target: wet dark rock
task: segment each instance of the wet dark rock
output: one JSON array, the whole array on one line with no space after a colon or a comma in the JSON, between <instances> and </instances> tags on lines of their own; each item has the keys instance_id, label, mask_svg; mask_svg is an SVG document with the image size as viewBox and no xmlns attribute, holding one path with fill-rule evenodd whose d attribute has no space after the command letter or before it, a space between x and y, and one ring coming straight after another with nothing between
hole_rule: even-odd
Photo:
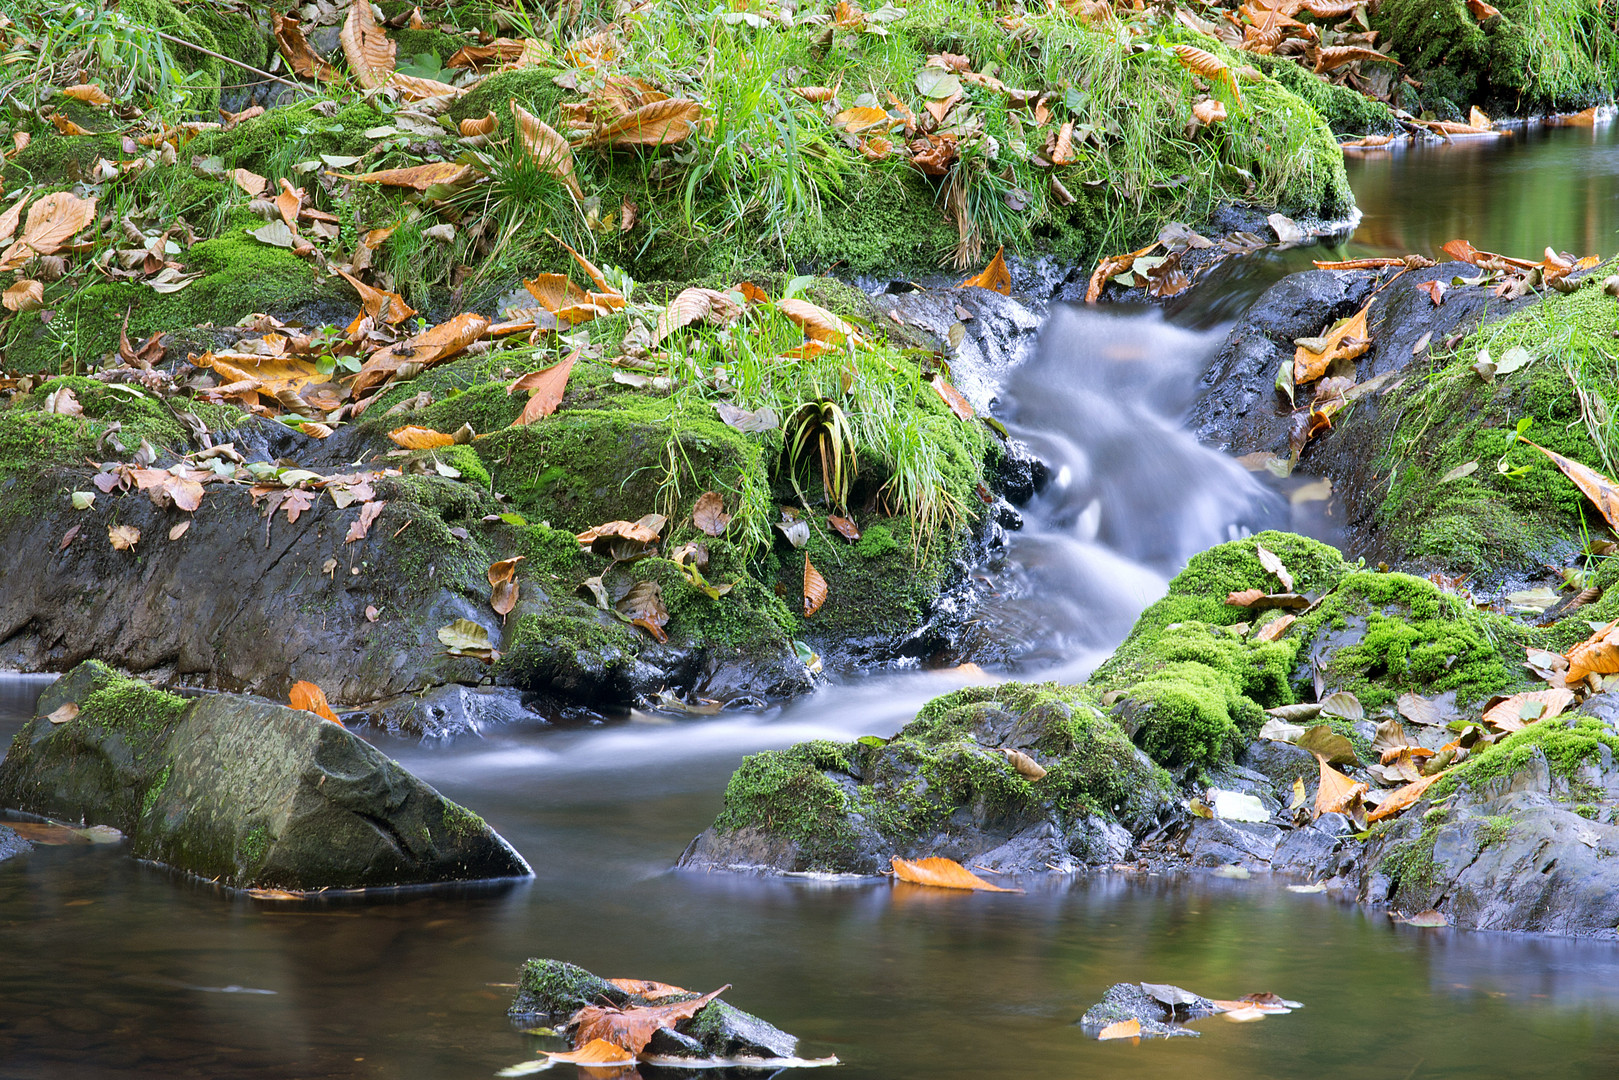
<instances>
[{"instance_id":1,"label":"wet dark rock","mask_svg":"<svg viewBox=\"0 0 1619 1080\"><path fill-rule=\"evenodd\" d=\"M789 1058L796 1054L798 1039L751 1014L739 1010L719 998L670 1030L661 1030L647 1049L652 1053L679 1057L758 1058ZM576 965L553 959L529 959L521 968L518 991L508 1015L521 1022L542 1020L559 1027L585 1005L609 1005L621 1008L673 1003L702 996L697 993L660 997L655 1000L629 993Z\"/></svg>"},{"instance_id":2,"label":"wet dark rock","mask_svg":"<svg viewBox=\"0 0 1619 1080\"><path fill-rule=\"evenodd\" d=\"M1198 1032L1182 1026L1183 1022L1212 1015L1219 1011L1212 1001L1199 997L1192 1003L1179 1006L1173 1010L1149 994L1138 983L1119 983L1110 987L1099 1002L1089 1008L1078 1023L1094 1032L1109 1025L1134 1020L1140 1024L1142 1037L1198 1036Z\"/></svg>"},{"instance_id":3,"label":"wet dark rock","mask_svg":"<svg viewBox=\"0 0 1619 1080\"><path fill-rule=\"evenodd\" d=\"M477 734L492 726L536 721L542 718L524 704L524 693L509 687L484 686L472 687L457 684L434 687L420 694L398 695L367 707L364 711L370 723L391 733L429 738L444 738L464 734Z\"/></svg>"},{"instance_id":4,"label":"wet dark rock","mask_svg":"<svg viewBox=\"0 0 1619 1080\"><path fill-rule=\"evenodd\" d=\"M15 856L23 854L31 850L32 844L14 831L0 824L0 863Z\"/></svg>"},{"instance_id":5,"label":"wet dark rock","mask_svg":"<svg viewBox=\"0 0 1619 1080\"><path fill-rule=\"evenodd\" d=\"M82 664L42 693L35 718L19 732L0 768L0 806L73 822L114 826L130 837L130 854L232 887L307 890L388 886L529 876L526 862L477 815L449 801L344 728L270 701L217 693L188 701L119 675L95 661ZM80 706L77 716L58 724L47 716L68 702Z\"/></svg>"},{"instance_id":6,"label":"wet dark rock","mask_svg":"<svg viewBox=\"0 0 1619 1080\"><path fill-rule=\"evenodd\" d=\"M1196 819L1182 842L1184 852L1194 867L1211 868L1228 865L1238 865L1250 870L1264 868L1270 863L1282 838L1282 830L1272 824L1206 819Z\"/></svg>"},{"instance_id":7,"label":"wet dark rock","mask_svg":"<svg viewBox=\"0 0 1619 1080\"><path fill-rule=\"evenodd\" d=\"M977 408L988 407L994 385L1031 350L1044 320L1043 312L1021 300L982 288L956 288L877 295L872 301L881 315L920 333L936 349L950 358L952 381ZM964 333L959 347L949 345L950 328L960 322ZM957 308L967 312L970 318L963 321Z\"/></svg>"}]
</instances>

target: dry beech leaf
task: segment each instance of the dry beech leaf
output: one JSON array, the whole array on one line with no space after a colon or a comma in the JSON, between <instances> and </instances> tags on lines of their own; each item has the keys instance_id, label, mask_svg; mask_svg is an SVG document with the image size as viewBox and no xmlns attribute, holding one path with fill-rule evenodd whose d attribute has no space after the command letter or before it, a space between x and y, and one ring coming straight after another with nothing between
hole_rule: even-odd
<instances>
[{"instance_id":1,"label":"dry beech leaf","mask_svg":"<svg viewBox=\"0 0 1619 1080\"><path fill-rule=\"evenodd\" d=\"M1576 700L1574 692L1563 688L1555 688L1546 690L1518 693L1507 696L1484 712L1482 718L1484 723L1506 732L1520 730L1531 723L1554 718L1567 710ZM1527 703L1540 706L1539 715L1530 720L1523 717L1524 707Z\"/></svg>"},{"instance_id":2,"label":"dry beech leaf","mask_svg":"<svg viewBox=\"0 0 1619 1080\"><path fill-rule=\"evenodd\" d=\"M652 1001L665 997L689 994L695 992L680 987L652 980L645 980L621 978L614 978L605 981L629 994Z\"/></svg>"},{"instance_id":3,"label":"dry beech leaf","mask_svg":"<svg viewBox=\"0 0 1619 1080\"><path fill-rule=\"evenodd\" d=\"M11 312L24 312L38 309L44 306L44 296L43 285L40 281L23 278L16 281L5 289L0 296L0 306Z\"/></svg>"},{"instance_id":4,"label":"dry beech leaf","mask_svg":"<svg viewBox=\"0 0 1619 1080\"><path fill-rule=\"evenodd\" d=\"M461 120L459 124L459 133L465 137L472 137L492 134L498 128L499 120L495 112L491 109L484 118L469 118Z\"/></svg>"},{"instance_id":5,"label":"dry beech leaf","mask_svg":"<svg viewBox=\"0 0 1619 1080\"><path fill-rule=\"evenodd\" d=\"M656 346L675 331L699 322L724 326L741 315L743 309L727 293L701 287L690 287L681 291L659 315L651 341L651 346Z\"/></svg>"},{"instance_id":6,"label":"dry beech leaf","mask_svg":"<svg viewBox=\"0 0 1619 1080\"><path fill-rule=\"evenodd\" d=\"M1367 325L1367 318L1372 301L1359 311L1319 339L1301 339L1294 353L1294 382L1298 387L1323 376L1334 361L1352 360L1362 355L1370 348L1371 342Z\"/></svg>"},{"instance_id":7,"label":"dry beech leaf","mask_svg":"<svg viewBox=\"0 0 1619 1080\"><path fill-rule=\"evenodd\" d=\"M388 437L398 446L412 450L431 449L453 445L456 441L453 435L414 425L407 425L388 432Z\"/></svg>"},{"instance_id":8,"label":"dry beech leaf","mask_svg":"<svg viewBox=\"0 0 1619 1080\"><path fill-rule=\"evenodd\" d=\"M74 702L67 702L57 708L46 717L51 724L61 724L69 722L76 718L81 710L79 705Z\"/></svg>"},{"instance_id":9,"label":"dry beech leaf","mask_svg":"<svg viewBox=\"0 0 1619 1080\"><path fill-rule=\"evenodd\" d=\"M718 537L725 532L731 521L731 517L724 509L723 498L712 490L702 494L695 503L693 511L693 523L701 531L711 537Z\"/></svg>"},{"instance_id":10,"label":"dry beech leaf","mask_svg":"<svg viewBox=\"0 0 1619 1080\"><path fill-rule=\"evenodd\" d=\"M827 522L838 534L850 541L858 541L861 536L861 531L853 520L837 515L827 515Z\"/></svg>"},{"instance_id":11,"label":"dry beech leaf","mask_svg":"<svg viewBox=\"0 0 1619 1080\"><path fill-rule=\"evenodd\" d=\"M997 748L999 752L1006 756L1008 761L1019 774L1032 782L1043 778L1048 771L1026 753L1017 749L1004 748Z\"/></svg>"},{"instance_id":12,"label":"dry beech leaf","mask_svg":"<svg viewBox=\"0 0 1619 1080\"><path fill-rule=\"evenodd\" d=\"M646 104L592 130L585 141L585 145L631 146L658 146L679 143L691 135L701 115L701 104L689 99L671 98Z\"/></svg>"},{"instance_id":13,"label":"dry beech leaf","mask_svg":"<svg viewBox=\"0 0 1619 1080\"><path fill-rule=\"evenodd\" d=\"M508 387L508 395L520 389L531 392L529 401L512 426L525 426L554 413L562 401L568 380L581 350L576 349L560 362L547 368L521 376Z\"/></svg>"},{"instance_id":14,"label":"dry beech leaf","mask_svg":"<svg viewBox=\"0 0 1619 1080\"><path fill-rule=\"evenodd\" d=\"M293 709L313 713L328 721L342 725L328 703L325 695L318 685L307 681L298 681L290 688L289 703Z\"/></svg>"},{"instance_id":15,"label":"dry beech leaf","mask_svg":"<svg viewBox=\"0 0 1619 1080\"><path fill-rule=\"evenodd\" d=\"M1292 592L1294 588L1294 579L1279 557L1261 545L1256 545L1256 554L1264 570L1278 578L1285 592Z\"/></svg>"},{"instance_id":16,"label":"dry beech leaf","mask_svg":"<svg viewBox=\"0 0 1619 1080\"><path fill-rule=\"evenodd\" d=\"M340 34L342 49L357 82L366 89L377 89L387 85L394 72L396 47L377 23L368 0L351 0L348 13Z\"/></svg>"},{"instance_id":17,"label":"dry beech leaf","mask_svg":"<svg viewBox=\"0 0 1619 1080\"><path fill-rule=\"evenodd\" d=\"M1619 487L1611 480L1587 466L1542 447L1519 436L1521 440L1547 457L1594 503L1612 528L1619 531Z\"/></svg>"},{"instance_id":18,"label":"dry beech leaf","mask_svg":"<svg viewBox=\"0 0 1619 1080\"><path fill-rule=\"evenodd\" d=\"M375 321L394 325L417 313L415 309L411 308L398 293L384 291L365 284L344 270L338 269L338 273L353 286L360 295L364 313Z\"/></svg>"},{"instance_id":19,"label":"dry beech leaf","mask_svg":"<svg viewBox=\"0 0 1619 1080\"><path fill-rule=\"evenodd\" d=\"M584 198L576 177L572 150L566 139L545 123L522 108L513 97L510 101L510 109L522 147L537 167L563 181L576 198Z\"/></svg>"},{"instance_id":20,"label":"dry beech leaf","mask_svg":"<svg viewBox=\"0 0 1619 1080\"><path fill-rule=\"evenodd\" d=\"M63 88L62 93L66 96L87 104L95 106L103 106L111 104L112 100L97 84L77 84Z\"/></svg>"},{"instance_id":21,"label":"dry beech leaf","mask_svg":"<svg viewBox=\"0 0 1619 1080\"><path fill-rule=\"evenodd\" d=\"M941 375L936 375L929 383L959 420L971 420L975 414L973 407L961 393Z\"/></svg>"},{"instance_id":22,"label":"dry beech leaf","mask_svg":"<svg viewBox=\"0 0 1619 1080\"><path fill-rule=\"evenodd\" d=\"M1113 1023L1102 1028L1097 1037L1099 1041L1106 1041L1137 1038L1141 1035L1141 1025L1139 1020L1132 1019Z\"/></svg>"},{"instance_id":23,"label":"dry beech leaf","mask_svg":"<svg viewBox=\"0 0 1619 1080\"><path fill-rule=\"evenodd\" d=\"M375 353L362 367L350 385L350 396L357 401L369 390L390 380L406 365L422 370L458 354L483 335L489 326L488 319L476 313L467 312Z\"/></svg>"},{"instance_id":24,"label":"dry beech leaf","mask_svg":"<svg viewBox=\"0 0 1619 1080\"><path fill-rule=\"evenodd\" d=\"M1229 66L1221 59L1197 47L1185 44L1180 44L1173 47L1178 60L1187 69L1213 82L1222 82L1228 87L1240 107L1244 104L1233 73Z\"/></svg>"},{"instance_id":25,"label":"dry beech leaf","mask_svg":"<svg viewBox=\"0 0 1619 1080\"><path fill-rule=\"evenodd\" d=\"M469 166L450 161L427 163L413 166L355 174L330 171L326 175L351 181L409 188L420 191L439 185L454 185L473 176L476 170Z\"/></svg>"},{"instance_id":26,"label":"dry beech leaf","mask_svg":"<svg viewBox=\"0 0 1619 1080\"><path fill-rule=\"evenodd\" d=\"M273 32L282 54L291 69L301 77L317 79L321 81L334 81L341 78L340 72L313 52L303 32L299 19L294 16L272 13Z\"/></svg>"},{"instance_id":27,"label":"dry beech leaf","mask_svg":"<svg viewBox=\"0 0 1619 1080\"><path fill-rule=\"evenodd\" d=\"M636 1061L635 1054L606 1039L594 1038L576 1050L565 1052L554 1052L547 1055L549 1061L575 1064L580 1066L601 1068L633 1065Z\"/></svg>"},{"instance_id":28,"label":"dry beech leaf","mask_svg":"<svg viewBox=\"0 0 1619 1080\"><path fill-rule=\"evenodd\" d=\"M961 287L975 287L984 288L1010 297L1011 289L1011 278L1010 273L1004 261L1004 247L1002 247L982 272L961 282Z\"/></svg>"},{"instance_id":29,"label":"dry beech leaf","mask_svg":"<svg viewBox=\"0 0 1619 1080\"><path fill-rule=\"evenodd\" d=\"M913 861L897 857L891 857L891 872L897 879L919 885L950 889L1003 892L1017 892L1022 890L1009 889L994 885L972 873L956 861L942 857L931 857Z\"/></svg>"},{"instance_id":30,"label":"dry beech leaf","mask_svg":"<svg viewBox=\"0 0 1619 1080\"><path fill-rule=\"evenodd\" d=\"M1393 816L1415 804L1432 784L1446 773L1442 771L1406 784L1386 796L1376 809L1367 814L1367 822L1380 821Z\"/></svg>"},{"instance_id":31,"label":"dry beech leaf","mask_svg":"<svg viewBox=\"0 0 1619 1080\"><path fill-rule=\"evenodd\" d=\"M807 619L812 616L823 606L829 591L827 582L817 569L813 567L806 553L802 586L804 615Z\"/></svg>"},{"instance_id":32,"label":"dry beech leaf","mask_svg":"<svg viewBox=\"0 0 1619 1080\"><path fill-rule=\"evenodd\" d=\"M858 340L858 336L850 326L836 315L817 305L801 299L789 298L776 302L776 309L801 328L806 338L834 345L841 344L847 340Z\"/></svg>"},{"instance_id":33,"label":"dry beech leaf","mask_svg":"<svg viewBox=\"0 0 1619 1080\"><path fill-rule=\"evenodd\" d=\"M516 566L526 556L518 556L496 562L489 566L487 575L492 591L490 602L493 609L504 618L512 611L519 597L519 586L515 579Z\"/></svg>"},{"instance_id":34,"label":"dry beech leaf","mask_svg":"<svg viewBox=\"0 0 1619 1080\"><path fill-rule=\"evenodd\" d=\"M140 539L140 530L132 526L116 525L109 527L109 539L114 550L130 550Z\"/></svg>"},{"instance_id":35,"label":"dry beech leaf","mask_svg":"<svg viewBox=\"0 0 1619 1080\"><path fill-rule=\"evenodd\" d=\"M635 1054L641 1053L659 1028L673 1028L679 1023L689 1019L731 987L727 984L708 994L690 1001L625 1009L608 1006L589 1005L576 1012L569 1022L575 1026L574 1040L587 1045L599 1039Z\"/></svg>"},{"instance_id":36,"label":"dry beech leaf","mask_svg":"<svg viewBox=\"0 0 1619 1080\"><path fill-rule=\"evenodd\" d=\"M1567 655L1568 668L1564 675L1565 683L1579 683L1592 674L1610 674L1619 673L1619 634L1615 634L1615 629L1619 627L1619 619L1594 632L1588 640L1573 647Z\"/></svg>"},{"instance_id":37,"label":"dry beech leaf","mask_svg":"<svg viewBox=\"0 0 1619 1080\"><path fill-rule=\"evenodd\" d=\"M1368 788L1365 783L1355 781L1329 766L1326 759L1317 754L1320 776L1315 808L1315 816L1325 813L1338 813L1346 811Z\"/></svg>"},{"instance_id":38,"label":"dry beech leaf","mask_svg":"<svg viewBox=\"0 0 1619 1080\"><path fill-rule=\"evenodd\" d=\"M95 220L97 199L85 199L66 191L50 193L29 206L23 232L0 256L0 272L15 270L36 255L49 255L55 253L73 236Z\"/></svg>"},{"instance_id":39,"label":"dry beech leaf","mask_svg":"<svg viewBox=\"0 0 1619 1080\"><path fill-rule=\"evenodd\" d=\"M1199 122L1205 125L1211 125L1225 121L1227 117L1227 111L1223 103L1211 98L1196 103L1192 108L1193 115Z\"/></svg>"}]
</instances>

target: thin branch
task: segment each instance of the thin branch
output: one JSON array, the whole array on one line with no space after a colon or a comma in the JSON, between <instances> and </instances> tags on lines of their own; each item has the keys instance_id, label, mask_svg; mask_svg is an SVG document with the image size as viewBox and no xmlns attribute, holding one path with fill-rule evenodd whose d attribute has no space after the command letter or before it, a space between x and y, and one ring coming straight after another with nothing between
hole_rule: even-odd
<instances>
[{"instance_id":1,"label":"thin branch","mask_svg":"<svg viewBox=\"0 0 1619 1080\"><path fill-rule=\"evenodd\" d=\"M261 77L296 89L305 90L310 88L253 67L243 62L158 30L152 30L158 37L166 41L229 63Z\"/></svg>"}]
</instances>

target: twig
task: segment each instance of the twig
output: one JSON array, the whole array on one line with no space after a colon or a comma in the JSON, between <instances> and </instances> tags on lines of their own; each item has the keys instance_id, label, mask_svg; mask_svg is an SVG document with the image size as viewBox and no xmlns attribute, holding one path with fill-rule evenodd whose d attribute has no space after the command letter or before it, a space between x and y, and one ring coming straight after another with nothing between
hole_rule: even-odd
<instances>
[{"instance_id":1,"label":"twig","mask_svg":"<svg viewBox=\"0 0 1619 1080\"><path fill-rule=\"evenodd\" d=\"M304 85L281 78L270 73L251 66L243 62L158 30L153 30L157 37L169 42L229 63L261 77L296 89L308 90Z\"/></svg>"}]
</instances>

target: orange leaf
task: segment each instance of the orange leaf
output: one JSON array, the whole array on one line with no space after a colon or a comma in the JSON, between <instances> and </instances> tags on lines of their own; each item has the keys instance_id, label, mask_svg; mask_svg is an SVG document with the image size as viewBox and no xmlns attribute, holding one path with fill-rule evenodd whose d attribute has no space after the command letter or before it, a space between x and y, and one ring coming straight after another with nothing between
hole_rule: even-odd
<instances>
[{"instance_id":1,"label":"orange leaf","mask_svg":"<svg viewBox=\"0 0 1619 1080\"><path fill-rule=\"evenodd\" d=\"M33 310L44 306L43 285L40 281L23 278L19 278L0 295L0 306L11 312L21 312Z\"/></svg>"},{"instance_id":2,"label":"orange leaf","mask_svg":"<svg viewBox=\"0 0 1619 1080\"><path fill-rule=\"evenodd\" d=\"M244 168L235 168L231 174L231 178L249 197L256 198L264 193L268 185L268 179Z\"/></svg>"},{"instance_id":3,"label":"orange leaf","mask_svg":"<svg viewBox=\"0 0 1619 1080\"><path fill-rule=\"evenodd\" d=\"M476 313L463 313L447 321L372 355L351 383L351 394L356 400L367 390L389 381L406 365L421 369L431 366L457 354L482 336L489 324L486 318Z\"/></svg>"},{"instance_id":4,"label":"orange leaf","mask_svg":"<svg viewBox=\"0 0 1619 1080\"><path fill-rule=\"evenodd\" d=\"M544 309L554 314L562 309L588 302L588 294L564 274L541 273L535 279L523 281L524 286Z\"/></svg>"},{"instance_id":5,"label":"orange leaf","mask_svg":"<svg viewBox=\"0 0 1619 1080\"><path fill-rule=\"evenodd\" d=\"M806 618L813 616L823 605L827 597L829 589L826 580L812 564L806 553L802 589L803 594L804 614Z\"/></svg>"},{"instance_id":6,"label":"orange leaf","mask_svg":"<svg viewBox=\"0 0 1619 1080\"><path fill-rule=\"evenodd\" d=\"M386 85L397 92L407 101L422 101L432 98L457 96L463 92L461 88L435 80L402 74L396 72L390 76Z\"/></svg>"},{"instance_id":7,"label":"orange leaf","mask_svg":"<svg viewBox=\"0 0 1619 1080\"><path fill-rule=\"evenodd\" d=\"M778 301L776 306L779 311L802 329L806 337L813 341L822 341L831 344L840 344L846 340L859 341L858 336L850 326L836 315L817 305L801 299L792 298Z\"/></svg>"},{"instance_id":8,"label":"orange leaf","mask_svg":"<svg viewBox=\"0 0 1619 1080\"><path fill-rule=\"evenodd\" d=\"M363 283L347 272L339 269L338 273L354 287L360 296L365 314L377 322L396 324L416 313L416 309L410 308L399 294L380 290Z\"/></svg>"},{"instance_id":9,"label":"orange leaf","mask_svg":"<svg viewBox=\"0 0 1619 1080\"><path fill-rule=\"evenodd\" d=\"M85 199L66 191L50 193L29 206L22 235L0 255L0 272L15 270L36 255L48 255L57 251L74 235L94 222L97 199Z\"/></svg>"},{"instance_id":10,"label":"orange leaf","mask_svg":"<svg viewBox=\"0 0 1619 1080\"><path fill-rule=\"evenodd\" d=\"M397 445L410 450L430 449L454 445L455 441L454 436L418 426L407 425L390 431L387 436Z\"/></svg>"},{"instance_id":11,"label":"orange leaf","mask_svg":"<svg viewBox=\"0 0 1619 1080\"><path fill-rule=\"evenodd\" d=\"M1142 249L1119 256L1105 257L1099 261L1089 280L1085 301L1094 304L1099 298L1108 279L1131 270L1136 258L1146 255L1159 245L1155 241Z\"/></svg>"},{"instance_id":12,"label":"orange leaf","mask_svg":"<svg viewBox=\"0 0 1619 1080\"><path fill-rule=\"evenodd\" d=\"M913 861L895 857L891 857L891 872L900 880L931 887L983 891L1016 892L1021 890L1009 889L994 885L972 873L953 860L941 857L931 857Z\"/></svg>"},{"instance_id":13,"label":"orange leaf","mask_svg":"<svg viewBox=\"0 0 1619 1080\"><path fill-rule=\"evenodd\" d=\"M1099 1033L1097 1037L1099 1041L1105 1041L1140 1037L1141 1027L1139 1020L1131 1019L1107 1025Z\"/></svg>"},{"instance_id":14,"label":"orange leaf","mask_svg":"<svg viewBox=\"0 0 1619 1080\"><path fill-rule=\"evenodd\" d=\"M394 72L396 47L377 23L368 0L351 0L348 14L340 34L342 49L357 82L366 89L375 89L385 86Z\"/></svg>"},{"instance_id":15,"label":"orange leaf","mask_svg":"<svg viewBox=\"0 0 1619 1080\"><path fill-rule=\"evenodd\" d=\"M323 81L335 81L341 77L337 69L315 54L306 39L299 20L295 16L272 14L273 31L280 49L290 68L298 75Z\"/></svg>"},{"instance_id":16,"label":"orange leaf","mask_svg":"<svg viewBox=\"0 0 1619 1080\"><path fill-rule=\"evenodd\" d=\"M1544 690L1511 694L1483 713L1483 722L1502 731L1518 731L1531 723L1553 718L1563 713L1576 700L1573 692L1562 687ZM1523 707L1527 702L1542 705L1540 714L1532 720L1522 718Z\"/></svg>"},{"instance_id":17,"label":"orange leaf","mask_svg":"<svg viewBox=\"0 0 1619 1080\"><path fill-rule=\"evenodd\" d=\"M1619 641L1610 641L1609 637L1619 625L1618 619L1594 633L1588 640L1573 647L1567 655L1568 669L1564 674L1564 681L1570 683L1579 683L1592 674L1608 674L1619 673Z\"/></svg>"},{"instance_id":18,"label":"orange leaf","mask_svg":"<svg viewBox=\"0 0 1619 1080\"><path fill-rule=\"evenodd\" d=\"M869 106L856 106L842 111L833 117L832 123L851 134L856 134L881 129L885 130L895 122L885 110Z\"/></svg>"},{"instance_id":19,"label":"orange leaf","mask_svg":"<svg viewBox=\"0 0 1619 1080\"><path fill-rule=\"evenodd\" d=\"M1603 475L1580 463L1544 448L1519 436L1521 440L1547 457L1597 506L1611 527L1619 531L1619 486Z\"/></svg>"},{"instance_id":20,"label":"orange leaf","mask_svg":"<svg viewBox=\"0 0 1619 1080\"><path fill-rule=\"evenodd\" d=\"M352 174L329 171L327 175L356 182L375 183L387 186L405 187L423 191L440 184L453 185L470 178L476 171L472 166L458 164L454 162L434 162L407 167L369 172L361 174Z\"/></svg>"},{"instance_id":21,"label":"orange leaf","mask_svg":"<svg viewBox=\"0 0 1619 1080\"><path fill-rule=\"evenodd\" d=\"M1368 789L1366 783L1356 782L1334 769L1318 753L1320 780L1316 799L1315 814L1344 812Z\"/></svg>"},{"instance_id":22,"label":"orange leaf","mask_svg":"<svg viewBox=\"0 0 1619 1080\"><path fill-rule=\"evenodd\" d=\"M460 121L459 126L460 134L465 137L473 137L491 134L498 128L499 120L494 111L490 110L484 118L470 118Z\"/></svg>"},{"instance_id":23,"label":"orange leaf","mask_svg":"<svg viewBox=\"0 0 1619 1080\"><path fill-rule=\"evenodd\" d=\"M608 982L629 994L651 1000L669 996L689 994L694 992L679 987L650 980L622 979L607 979Z\"/></svg>"},{"instance_id":24,"label":"orange leaf","mask_svg":"<svg viewBox=\"0 0 1619 1080\"><path fill-rule=\"evenodd\" d=\"M563 181L576 198L583 198L582 191L576 179L572 150L566 139L548 125L522 108L513 97L510 102L510 108L520 141L525 151L536 166Z\"/></svg>"},{"instance_id":25,"label":"orange leaf","mask_svg":"<svg viewBox=\"0 0 1619 1080\"><path fill-rule=\"evenodd\" d=\"M651 341L655 347L673 332L698 322L725 325L740 316L742 309L728 294L716 290L697 287L689 287L681 291L659 315Z\"/></svg>"},{"instance_id":26,"label":"orange leaf","mask_svg":"<svg viewBox=\"0 0 1619 1080\"><path fill-rule=\"evenodd\" d=\"M620 538L642 543L656 543L667 520L661 515L651 514L635 522L615 521L596 526L576 535L576 539L582 546L590 546L600 539Z\"/></svg>"},{"instance_id":27,"label":"orange leaf","mask_svg":"<svg viewBox=\"0 0 1619 1080\"><path fill-rule=\"evenodd\" d=\"M330 707L322 690L318 685L307 681L299 681L294 683L290 690L289 701L292 708L313 713L324 719L342 726L337 716Z\"/></svg>"},{"instance_id":28,"label":"orange leaf","mask_svg":"<svg viewBox=\"0 0 1619 1080\"><path fill-rule=\"evenodd\" d=\"M660 146L681 142L691 135L701 114L701 104L689 99L673 98L646 104L608 123L595 128L585 140L587 145L635 146Z\"/></svg>"},{"instance_id":29,"label":"orange leaf","mask_svg":"<svg viewBox=\"0 0 1619 1080\"><path fill-rule=\"evenodd\" d=\"M1224 104L1216 99L1209 98L1195 104L1192 108L1193 115L1201 124L1210 125L1225 121L1227 117L1227 111Z\"/></svg>"},{"instance_id":30,"label":"orange leaf","mask_svg":"<svg viewBox=\"0 0 1619 1080\"><path fill-rule=\"evenodd\" d=\"M577 1050L566 1052L554 1052L547 1055L550 1061L568 1063L584 1066L598 1066L631 1065L637 1060L634 1054L612 1042L596 1037Z\"/></svg>"},{"instance_id":31,"label":"orange leaf","mask_svg":"<svg viewBox=\"0 0 1619 1080\"><path fill-rule=\"evenodd\" d=\"M958 419L969 420L976 414L971 404L957 389L940 375L936 375L929 383Z\"/></svg>"},{"instance_id":32,"label":"orange leaf","mask_svg":"<svg viewBox=\"0 0 1619 1080\"><path fill-rule=\"evenodd\" d=\"M66 87L62 91L64 95L94 106L104 106L110 104L112 100L97 84L78 84Z\"/></svg>"},{"instance_id":33,"label":"orange leaf","mask_svg":"<svg viewBox=\"0 0 1619 1080\"><path fill-rule=\"evenodd\" d=\"M574 1038L581 1042L604 1040L638 1055L660 1028L672 1028L680 1022L689 1019L730 987L728 983L715 991L693 1000L662 1005L620 1009L610 1006L586 1006L575 1013L569 1023L576 1025Z\"/></svg>"},{"instance_id":34,"label":"orange leaf","mask_svg":"<svg viewBox=\"0 0 1619 1080\"><path fill-rule=\"evenodd\" d=\"M57 113L52 115L50 119L61 135L76 136L91 135L96 133L84 128L61 114Z\"/></svg>"},{"instance_id":35,"label":"orange leaf","mask_svg":"<svg viewBox=\"0 0 1619 1080\"><path fill-rule=\"evenodd\" d=\"M1230 67L1222 60L1210 53L1191 45L1182 44L1172 47L1181 65L1213 82L1222 82L1230 89L1239 106L1243 106L1243 100Z\"/></svg>"},{"instance_id":36,"label":"orange leaf","mask_svg":"<svg viewBox=\"0 0 1619 1080\"><path fill-rule=\"evenodd\" d=\"M1432 784L1444 775L1444 771L1420 778L1397 789L1385 798L1376 809L1367 814L1368 823L1382 820L1391 817L1415 804Z\"/></svg>"},{"instance_id":37,"label":"orange leaf","mask_svg":"<svg viewBox=\"0 0 1619 1080\"><path fill-rule=\"evenodd\" d=\"M539 419L553 414L560 405L568 380L581 350L575 349L562 361L545 369L521 376L508 387L508 395L520 389L531 391L530 399L520 415L511 426L526 426Z\"/></svg>"},{"instance_id":38,"label":"orange leaf","mask_svg":"<svg viewBox=\"0 0 1619 1080\"><path fill-rule=\"evenodd\" d=\"M9 244L21 219L21 215L27 200L26 195L3 212L0 212L0 245Z\"/></svg>"},{"instance_id":39,"label":"orange leaf","mask_svg":"<svg viewBox=\"0 0 1619 1080\"><path fill-rule=\"evenodd\" d=\"M1297 345L1294 356L1294 383L1301 386L1322 376L1334 361L1351 360L1363 355L1370 347L1371 341L1367 324L1367 317L1373 301L1369 301L1365 307L1321 338L1323 349L1317 350L1302 344Z\"/></svg>"},{"instance_id":40,"label":"orange leaf","mask_svg":"<svg viewBox=\"0 0 1619 1080\"><path fill-rule=\"evenodd\" d=\"M960 287L977 287L991 290L1009 296L1011 287L1011 277L1003 257L1005 247L1002 247L982 272L962 282Z\"/></svg>"}]
</instances>

